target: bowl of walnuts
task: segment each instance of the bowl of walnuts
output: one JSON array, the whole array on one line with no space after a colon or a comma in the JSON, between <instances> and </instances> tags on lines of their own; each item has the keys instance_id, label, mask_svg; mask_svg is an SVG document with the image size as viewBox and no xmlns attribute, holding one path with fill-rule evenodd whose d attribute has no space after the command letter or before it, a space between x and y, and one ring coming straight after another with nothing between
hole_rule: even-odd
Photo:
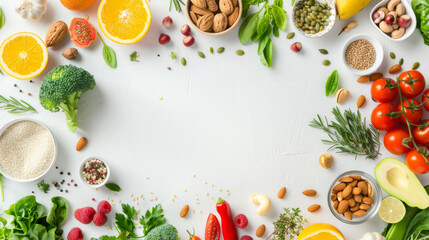
<instances>
[{"instance_id":1,"label":"bowl of walnuts","mask_svg":"<svg viewBox=\"0 0 429 240\"><path fill-rule=\"evenodd\" d=\"M225 34L229 32L237 26L242 14L242 0L187 0L185 8L186 10L186 15L192 27L193 27L203 34L215 36Z\"/></svg>"}]
</instances>

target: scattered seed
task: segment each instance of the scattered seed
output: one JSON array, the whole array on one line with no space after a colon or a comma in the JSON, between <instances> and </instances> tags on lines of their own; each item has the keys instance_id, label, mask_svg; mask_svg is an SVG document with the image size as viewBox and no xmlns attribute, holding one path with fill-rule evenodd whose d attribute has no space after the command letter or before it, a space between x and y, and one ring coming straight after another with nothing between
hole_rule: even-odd
<instances>
[{"instance_id":1,"label":"scattered seed","mask_svg":"<svg viewBox=\"0 0 429 240\"><path fill-rule=\"evenodd\" d=\"M203 52L199 51L198 52L198 56L204 59L205 58L205 54Z\"/></svg>"},{"instance_id":2,"label":"scattered seed","mask_svg":"<svg viewBox=\"0 0 429 240\"><path fill-rule=\"evenodd\" d=\"M151 178L147 177L145 178L148 180Z\"/></svg>"},{"instance_id":3,"label":"scattered seed","mask_svg":"<svg viewBox=\"0 0 429 240\"><path fill-rule=\"evenodd\" d=\"M150 199L148 200L150 201L154 201L154 199L152 198Z\"/></svg>"},{"instance_id":4,"label":"scattered seed","mask_svg":"<svg viewBox=\"0 0 429 240\"><path fill-rule=\"evenodd\" d=\"M332 63L328 60L323 60L322 63L324 66L328 66Z\"/></svg>"},{"instance_id":5,"label":"scattered seed","mask_svg":"<svg viewBox=\"0 0 429 240\"><path fill-rule=\"evenodd\" d=\"M187 62L185 58L181 58L181 64L184 66L186 66Z\"/></svg>"},{"instance_id":6,"label":"scattered seed","mask_svg":"<svg viewBox=\"0 0 429 240\"><path fill-rule=\"evenodd\" d=\"M14 87L17 87L17 84L14 84ZM58 167L57 168L58 170Z\"/></svg>"},{"instance_id":7,"label":"scattered seed","mask_svg":"<svg viewBox=\"0 0 429 240\"><path fill-rule=\"evenodd\" d=\"M153 195L153 192L150 192L151 195Z\"/></svg>"},{"instance_id":8,"label":"scattered seed","mask_svg":"<svg viewBox=\"0 0 429 240\"><path fill-rule=\"evenodd\" d=\"M291 32L287 34L287 39L291 39L294 38L295 34L294 32Z\"/></svg>"},{"instance_id":9,"label":"scattered seed","mask_svg":"<svg viewBox=\"0 0 429 240\"><path fill-rule=\"evenodd\" d=\"M215 197L211 197L209 198L213 200L214 198Z\"/></svg>"},{"instance_id":10,"label":"scattered seed","mask_svg":"<svg viewBox=\"0 0 429 240\"><path fill-rule=\"evenodd\" d=\"M196 174L193 174L193 178L197 177L196 176Z\"/></svg>"},{"instance_id":11,"label":"scattered seed","mask_svg":"<svg viewBox=\"0 0 429 240\"><path fill-rule=\"evenodd\" d=\"M404 62L404 59L402 58L400 59L398 64L402 66Z\"/></svg>"},{"instance_id":12,"label":"scattered seed","mask_svg":"<svg viewBox=\"0 0 429 240\"><path fill-rule=\"evenodd\" d=\"M210 53L213 54L214 52L214 51L213 47L210 47Z\"/></svg>"},{"instance_id":13,"label":"scattered seed","mask_svg":"<svg viewBox=\"0 0 429 240\"><path fill-rule=\"evenodd\" d=\"M175 195L172 196L175 198L177 198L177 196Z\"/></svg>"},{"instance_id":14,"label":"scattered seed","mask_svg":"<svg viewBox=\"0 0 429 240\"><path fill-rule=\"evenodd\" d=\"M209 193L207 191L206 196L209 196Z\"/></svg>"},{"instance_id":15,"label":"scattered seed","mask_svg":"<svg viewBox=\"0 0 429 240\"><path fill-rule=\"evenodd\" d=\"M142 194L138 197L143 198L143 194Z\"/></svg>"},{"instance_id":16,"label":"scattered seed","mask_svg":"<svg viewBox=\"0 0 429 240\"><path fill-rule=\"evenodd\" d=\"M390 57L391 59L395 59L396 57L395 53L394 52L390 52Z\"/></svg>"},{"instance_id":17,"label":"scattered seed","mask_svg":"<svg viewBox=\"0 0 429 240\"><path fill-rule=\"evenodd\" d=\"M133 198L134 195L132 194L130 194L130 198Z\"/></svg>"},{"instance_id":18,"label":"scattered seed","mask_svg":"<svg viewBox=\"0 0 429 240\"><path fill-rule=\"evenodd\" d=\"M236 53L238 56L242 56L246 53L242 50L237 50Z\"/></svg>"},{"instance_id":19,"label":"scattered seed","mask_svg":"<svg viewBox=\"0 0 429 240\"><path fill-rule=\"evenodd\" d=\"M319 52L324 55L327 55L329 52L325 49L319 49Z\"/></svg>"},{"instance_id":20,"label":"scattered seed","mask_svg":"<svg viewBox=\"0 0 429 240\"><path fill-rule=\"evenodd\" d=\"M217 49L217 53L219 53L219 54L224 52L225 48L224 47L220 47Z\"/></svg>"},{"instance_id":21,"label":"scattered seed","mask_svg":"<svg viewBox=\"0 0 429 240\"><path fill-rule=\"evenodd\" d=\"M33 83L32 79L31 81L30 79L30 83Z\"/></svg>"},{"instance_id":22,"label":"scattered seed","mask_svg":"<svg viewBox=\"0 0 429 240\"><path fill-rule=\"evenodd\" d=\"M184 191L184 192L188 192L185 188Z\"/></svg>"},{"instance_id":23,"label":"scattered seed","mask_svg":"<svg viewBox=\"0 0 429 240\"><path fill-rule=\"evenodd\" d=\"M415 62L412 66L412 69L415 70L419 68L420 64L419 62Z\"/></svg>"},{"instance_id":24,"label":"scattered seed","mask_svg":"<svg viewBox=\"0 0 429 240\"><path fill-rule=\"evenodd\" d=\"M30 93L28 93L28 96L32 96L32 94Z\"/></svg>"}]
</instances>

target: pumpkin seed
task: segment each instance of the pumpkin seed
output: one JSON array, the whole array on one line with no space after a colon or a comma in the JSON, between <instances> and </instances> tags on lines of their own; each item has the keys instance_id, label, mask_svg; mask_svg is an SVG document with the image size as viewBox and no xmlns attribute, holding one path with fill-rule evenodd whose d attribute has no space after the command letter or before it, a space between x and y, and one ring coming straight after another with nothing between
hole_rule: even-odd
<instances>
[{"instance_id":1,"label":"pumpkin seed","mask_svg":"<svg viewBox=\"0 0 429 240\"><path fill-rule=\"evenodd\" d=\"M212 55L214 52L214 51L213 47L210 47L210 50L209 50Z\"/></svg>"},{"instance_id":2,"label":"pumpkin seed","mask_svg":"<svg viewBox=\"0 0 429 240\"><path fill-rule=\"evenodd\" d=\"M184 66L188 65L187 64L187 62L185 58L181 58L181 64Z\"/></svg>"},{"instance_id":3,"label":"pumpkin seed","mask_svg":"<svg viewBox=\"0 0 429 240\"><path fill-rule=\"evenodd\" d=\"M404 59L402 58L400 59L398 64L402 66L404 62Z\"/></svg>"},{"instance_id":4,"label":"pumpkin seed","mask_svg":"<svg viewBox=\"0 0 429 240\"><path fill-rule=\"evenodd\" d=\"M319 49L319 52L324 55L327 55L329 52L325 49Z\"/></svg>"},{"instance_id":5,"label":"pumpkin seed","mask_svg":"<svg viewBox=\"0 0 429 240\"><path fill-rule=\"evenodd\" d=\"M394 52L390 52L390 57L391 59L395 59L396 57L395 53Z\"/></svg>"},{"instance_id":6,"label":"pumpkin seed","mask_svg":"<svg viewBox=\"0 0 429 240\"><path fill-rule=\"evenodd\" d=\"M203 52L199 51L198 52L198 56L204 59L205 58L205 54Z\"/></svg>"},{"instance_id":7,"label":"pumpkin seed","mask_svg":"<svg viewBox=\"0 0 429 240\"><path fill-rule=\"evenodd\" d=\"M323 60L322 63L324 66L328 66L332 63L328 60Z\"/></svg>"},{"instance_id":8,"label":"pumpkin seed","mask_svg":"<svg viewBox=\"0 0 429 240\"><path fill-rule=\"evenodd\" d=\"M220 47L217 49L217 53L219 53L219 54L224 52L225 48L224 47Z\"/></svg>"},{"instance_id":9,"label":"pumpkin seed","mask_svg":"<svg viewBox=\"0 0 429 240\"><path fill-rule=\"evenodd\" d=\"M415 62L412 66L412 69L415 70L419 68L420 64L419 62Z\"/></svg>"},{"instance_id":10,"label":"pumpkin seed","mask_svg":"<svg viewBox=\"0 0 429 240\"><path fill-rule=\"evenodd\" d=\"M295 35L295 33L293 32L291 32L287 34L287 39L292 39Z\"/></svg>"},{"instance_id":11,"label":"pumpkin seed","mask_svg":"<svg viewBox=\"0 0 429 240\"><path fill-rule=\"evenodd\" d=\"M246 53L242 50L237 50L236 53L238 56L242 56Z\"/></svg>"}]
</instances>

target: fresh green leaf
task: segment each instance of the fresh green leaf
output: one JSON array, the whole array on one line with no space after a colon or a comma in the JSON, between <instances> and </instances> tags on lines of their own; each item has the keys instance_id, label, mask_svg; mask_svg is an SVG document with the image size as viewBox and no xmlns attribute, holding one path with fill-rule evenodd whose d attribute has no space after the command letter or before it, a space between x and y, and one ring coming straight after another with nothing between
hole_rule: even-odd
<instances>
[{"instance_id":1,"label":"fresh green leaf","mask_svg":"<svg viewBox=\"0 0 429 240\"><path fill-rule=\"evenodd\" d=\"M272 240L276 240L295 239L303 229L303 225L308 221L300 213L300 208L284 208L284 212L280 214L279 219L273 223L275 229L273 234Z\"/></svg>"},{"instance_id":2,"label":"fresh green leaf","mask_svg":"<svg viewBox=\"0 0 429 240\"><path fill-rule=\"evenodd\" d=\"M139 62L138 58L137 60L139 54L135 51L133 51L130 55L130 61L137 62Z\"/></svg>"},{"instance_id":3,"label":"fresh green leaf","mask_svg":"<svg viewBox=\"0 0 429 240\"><path fill-rule=\"evenodd\" d=\"M125 215L130 219L134 219L138 214L135 208L130 206L131 205L126 204L122 204L122 210Z\"/></svg>"},{"instance_id":4,"label":"fresh green leaf","mask_svg":"<svg viewBox=\"0 0 429 240\"><path fill-rule=\"evenodd\" d=\"M116 213L115 216L115 222L116 226L121 232L125 232L134 233L135 228L135 224L133 220L129 219L128 219L126 215L120 213Z\"/></svg>"},{"instance_id":5,"label":"fresh green leaf","mask_svg":"<svg viewBox=\"0 0 429 240\"><path fill-rule=\"evenodd\" d=\"M420 31L426 45L429 45L429 0L412 0L411 3L413 9L417 19L417 28L421 30Z\"/></svg>"},{"instance_id":6,"label":"fresh green leaf","mask_svg":"<svg viewBox=\"0 0 429 240\"><path fill-rule=\"evenodd\" d=\"M145 236L153 229L164 224L166 220L163 214L163 210L161 205L159 204L155 206L150 210L147 210L145 214L141 216L139 223L143 226L143 235Z\"/></svg>"},{"instance_id":7,"label":"fresh green leaf","mask_svg":"<svg viewBox=\"0 0 429 240\"><path fill-rule=\"evenodd\" d=\"M62 197L58 196L59 197L53 197L51 200L51 208L47 216L46 221L50 224L58 228L64 224L67 218L68 214L68 203L66 199Z\"/></svg>"},{"instance_id":8,"label":"fresh green leaf","mask_svg":"<svg viewBox=\"0 0 429 240\"><path fill-rule=\"evenodd\" d=\"M106 45L104 45L103 50L103 57L107 65L112 68L116 68L117 64L116 55L114 49Z\"/></svg>"},{"instance_id":9,"label":"fresh green leaf","mask_svg":"<svg viewBox=\"0 0 429 240\"><path fill-rule=\"evenodd\" d=\"M334 70L328 78L325 85L325 92L326 96L330 96L336 92L338 88L339 82L339 75L337 70Z\"/></svg>"},{"instance_id":10,"label":"fresh green leaf","mask_svg":"<svg viewBox=\"0 0 429 240\"><path fill-rule=\"evenodd\" d=\"M425 240L429 239L429 208L427 208L418 213L412 220L409 225L406 233L405 240Z\"/></svg>"},{"instance_id":11,"label":"fresh green leaf","mask_svg":"<svg viewBox=\"0 0 429 240\"><path fill-rule=\"evenodd\" d=\"M273 34L275 37L279 37L279 28L275 25L273 25Z\"/></svg>"},{"instance_id":12,"label":"fresh green leaf","mask_svg":"<svg viewBox=\"0 0 429 240\"><path fill-rule=\"evenodd\" d=\"M122 190L120 186L115 183L109 182L111 183L107 183L106 182L105 187L112 191L116 192L120 192Z\"/></svg>"},{"instance_id":13,"label":"fresh green leaf","mask_svg":"<svg viewBox=\"0 0 429 240\"><path fill-rule=\"evenodd\" d=\"M180 13L182 11L181 6L181 5L185 5L182 0L170 0L169 12L170 11L171 11L172 4L174 4L175 8L176 11Z\"/></svg>"},{"instance_id":14,"label":"fresh green leaf","mask_svg":"<svg viewBox=\"0 0 429 240\"><path fill-rule=\"evenodd\" d=\"M274 0L274 4L280 7L281 9L283 6L283 0Z\"/></svg>"},{"instance_id":15,"label":"fresh green leaf","mask_svg":"<svg viewBox=\"0 0 429 240\"><path fill-rule=\"evenodd\" d=\"M261 56L261 63L266 66L269 67L271 67L272 59L272 54L273 46L272 41L273 40L269 39L267 44L264 50L262 55Z\"/></svg>"},{"instance_id":16,"label":"fresh green leaf","mask_svg":"<svg viewBox=\"0 0 429 240\"><path fill-rule=\"evenodd\" d=\"M0 29L4 26L5 20L3 12L1 8L0 9Z\"/></svg>"},{"instance_id":17,"label":"fresh green leaf","mask_svg":"<svg viewBox=\"0 0 429 240\"><path fill-rule=\"evenodd\" d=\"M295 0L292 0L291 2L291 6L294 6Z\"/></svg>"},{"instance_id":18,"label":"fresh green leaf","mask_svg":"<svg viewBox=\"0 0 429 240\"><path fill-rule=\"evenodd\" d=\"M263 55L263 52L265 48L270 40L271 32L271 25L267 30L261 37L259 41L258 48L258 55Z\"/></svg>"},{"instance_id":19,"label":"fresh green leaf","mask_svg":"<svg viewBox=\"0 0 429 240\"><path fill-rule=\"evenodd\" d=\"M176 56L174 52L171 52L170 56L172 60L175 60L176 58Z\"/></svg>"},{"instance_id":20,"label":"fresh green leaf","mask_svg":"<svg viewBox=\"0 0 429 240\"><path fill-rule=\"evenodd\" d=\"M40 191L44 193L48 193L48 192L50 189L50 185L45 183L45 181L43 180L37 184L37 186L40 190Z\"/></svg>"},{"instance_id":21,"label":"fresh green leaf","mask_svg":"<svg viewBox=\"0 0 429 240\"><path fill-rule=\"evenodd\" d=\"M30 104L23 100L18 100L12 97L9 98L11 99L7 99L1 95L0 96L0 109L3 109L8 110L9 113L18 113L33 112L37 112Z\"/></svg>"},{"instance_id":22,"label":"fresh green leaf","mask_svg":"<svg viewBox=\"0 0 429 240\"><path fill-rule=\"evenodd\" d=\"M287 25L287 19L286 12L280 7L276 5L271 5L272 9L272 13L275 20L275 22L278 28L283 31L286 27Z\"/></svg>"},{"instance_id":23,"label":"fresh green leaf","mask_svg":"<svg viewBox=\"0 0 429 240\"><path fill-rule=\"evenodd\" d=\"M246 44L251 38L256 31L257 33L257 28L259 20L259 13L255 13L251 15L250 15L240 27L238 35L240 40L241 44Z\"/></svg>"},{"instance_id":24,"label":"fresh green leaf","mask_svg":"<svg viewBox=\"0 0 429 240\"><path fill-rule=\"evenodd\" d=\"M258 22L257 29L257 33L258 35L262 35L268 28L270 24L271 18L271 16L269 14L265 13L260 19Z\"/></svg>"}]
</instances>

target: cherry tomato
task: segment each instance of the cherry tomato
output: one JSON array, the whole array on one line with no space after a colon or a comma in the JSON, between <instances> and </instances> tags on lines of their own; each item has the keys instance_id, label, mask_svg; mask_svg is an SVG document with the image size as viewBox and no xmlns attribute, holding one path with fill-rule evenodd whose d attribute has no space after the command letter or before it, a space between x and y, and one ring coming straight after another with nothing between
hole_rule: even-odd
<instances>
[{"instance_id":1,"label":"cherry tomato","mask_svg":"<svg viewBox=\"0 0 429 240\"><path fill-rule=\"evenodd\" d=\"M383 115L387 115L391 112L395 112L396 109L392 104L388 103L382 103L375 107L371 115L371 122L374 127L379 130L385 130L387 131L393 129L397 124L399 120L398 118L392 118L389 116L381 116Z\"/></svg>"},{"instance_id":2,"label":"cherry tomato","mask_svg":"<svg viewBox=\"0 0 429 240\"><path fill-rule=\"evenodd\" d=\"M419 153L417 149L414 149L407 153L405 160L406 164L410 170L416 174L425 174L429 172L429 165L427 161L427 157L424 156L420 153Z\"/></svg>"},{"instance_id":3,"label":"cherry tomato","mask_svg":"<svg viewBox=\"0 0 429 240\"><path fill-rule=\"evenodd\" d=\"M408 145L410 148L407 147L402 144L403 140L410 137L409 133L407 130L400 128L395 128L387 132L384 138L384 144L387 150L391 153L397 155L401 155L406 153L410 151L413 145L411 141L410 141Z\"/></svg>"},{"instance_id":4,"label":"cherry tomato","mask_svg":"<svg viewBox=\"0 0 429 240\"><path fill-rule=\"evenodd\" d=\"M399 81L401 93L406 97L411 98L416 96L423 92L424 89L426 85L425 80L422 74L418 71L414 70L412 70L401 73L399 77L400 81Z\"/></svg>"},{"instance_id":5,"label":"cherry tomato","mask_svg":"<svg viewBox=\"0 0 429 240\"><path fill-rule=\"evenodd\" d=\"M207 220L205 232L205 240L219 240L220 238L220 231L221 231L219 222L216 216L210 213Z\"/></svg>"},{"instance_id":6,"label":"cherry tomato","mask_svg":"<svg viewBox=\"0 0 429 240\"><path fill-rule=\"evenodd\" d=\"M396 82L392 79L388 78L386 79L382 78L377 80L372 84L371 89L371 95L374 100L378 102L386 103L392 101L396 98L398 94L398 90Z\"/></svg>"},{"instance_id":7,"label":"cherry tomato","mask_svg":"<svg viewBox=\"0 0 429 240\"><path fill-rule=\"evenodd\" d=\"M406 117L409 122L409 123L417 125L419 123L423 116L423 110L421 106L419 106L420 102L414 99L404 99L403 102L403 108L399 102L397 106L397 111L401 111L401 107L404 111ZM401 114L399 118L400 123L406 126L406 121L404 116L401 112Z\"/></svg>"},{"instance_id":8,"label":"cherry tomato","mask_svg":"<svg viewBox=\"0 0 429 240\"><path fill-rule=\"evenodd\" d=\"M429 89L427 89L427 91L426 89L422 95L422 100L423 106L428 112L429 110Z\"/></svg>"},{"instance_id":9,"label":"cherry tomato","mask_svg":"<svg viewBox=\"0 0 429 240\"><path fill-rule=\"evenodd\" d=\"M429 144L429 119L425 119L424 122L424 123L428 125L426 126L422 129L421 130L419 126L414 127L412 130L412 134L415 141L420 144L425 146Z\"/></svg>"},{"instance_id":10,"label":"cherry tomato","mask_svg":"<svg viewBox=\"0 0 429 240\"><path fill-rule=\"evenodd\" d=\"M187 230L187 232L189 235L189 240L201 240L201 238L197 236L195 236L195 229L192 234Z\"/></svg>"}]
</instances>

